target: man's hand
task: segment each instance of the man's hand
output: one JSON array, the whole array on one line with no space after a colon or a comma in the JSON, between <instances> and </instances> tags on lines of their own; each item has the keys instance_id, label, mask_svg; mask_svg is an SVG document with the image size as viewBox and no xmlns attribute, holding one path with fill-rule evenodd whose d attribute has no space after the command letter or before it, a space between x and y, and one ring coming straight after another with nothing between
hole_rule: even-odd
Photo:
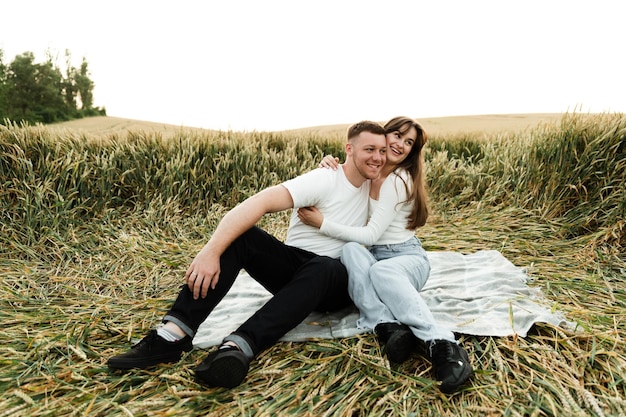
<instances>
[{"instance_id":1,"label":"man's hand","mask_svg":"<svg viewBox=\"0 0 626 417\"><path fill-rule=\"evenodd\" d=\"M197 299L200 297L204 298L208 295L209 288L215 289L219 279L220 269L220 255L214 255L208 248L207 245L198 253L189 267L185 275L185 279L189 288L193 293L193 298Z\"/></svg>"}]
</instances>

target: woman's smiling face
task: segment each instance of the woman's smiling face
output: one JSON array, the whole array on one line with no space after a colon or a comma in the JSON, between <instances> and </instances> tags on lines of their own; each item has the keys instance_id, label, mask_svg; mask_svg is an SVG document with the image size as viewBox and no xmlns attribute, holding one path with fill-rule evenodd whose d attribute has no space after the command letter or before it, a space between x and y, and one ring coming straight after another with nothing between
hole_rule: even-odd
<instances>
[{"instance_id":1,"label":"woman's smiling face","mask_svg":"<svg viewBox=\"0 0 626 417\"><path fill-rule=\"evenodd\" d=\"M392 165L397 165L404 161L409 154L417 139L417 131L415 127L411 127L403 133L399 131L393 131L386 134L387 146L387 150L386 154L387 160L387 164Z\"/></svg>"}]
</instances>

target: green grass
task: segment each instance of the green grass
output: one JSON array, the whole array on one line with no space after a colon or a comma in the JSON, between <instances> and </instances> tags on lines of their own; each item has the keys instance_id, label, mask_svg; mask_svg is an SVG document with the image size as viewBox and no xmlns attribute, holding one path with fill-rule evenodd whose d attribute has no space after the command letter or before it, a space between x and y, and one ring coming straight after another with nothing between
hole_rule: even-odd
<instances>
[{"instance_id":1,"label":"green grass","mask_svg":"<svg viewBox=\"0 0 626 417\"><path fill-rule=\"evenodd\" d=\"M312 168L324 153L342 154L342 137L294 133L197 133L181 131L171 136L139 132L99 139L37 127L0 127L0 322L0 416L194 416L198 415L399 416L560 416L617 416L626 414L626 353L625 162L624 116L614 115L580 118L567 114L559 124L538 126L535 130L490 137L433 137L427 155L432 217L418 235L429 251L449 250L469 253L482 249L498 249L516 265L527 268L533 286L540 287L555 308L580 325L581 332L572 333L546 325L536 325L526 338L460 336L476 371L470 385L452 396L441 395L432 379L428 362L418 355L399 367L389 365L373 335L298 343L280 343L260 355L252 364L248 378L236 389L209 389L195 382L193 370L207 351L193 350L178 363L143 371L111 372L105 367L107 358L127 349L132 339L140 338L158 322L178 292L185 269L226 211L249 194ZM261 225L282 239L289 218L283 213L264 217Z\"/></svg>"}]
</instances>

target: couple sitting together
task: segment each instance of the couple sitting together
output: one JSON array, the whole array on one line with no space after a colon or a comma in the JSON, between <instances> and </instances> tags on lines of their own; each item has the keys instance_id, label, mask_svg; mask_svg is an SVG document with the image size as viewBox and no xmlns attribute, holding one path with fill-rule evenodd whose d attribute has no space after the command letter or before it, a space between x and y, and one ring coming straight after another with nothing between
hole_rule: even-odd
<instances>
[{"instance_id":1,"label":"couple sitting together","mask_svg":"<svg viewBox=\"0 0 626 417\"><path fill-rule=\"evenodd\" d=\"M358 327L376 332L390 361L401 364L422 343L442 392L453 393L471 377L472 370L467 353L456 341L452 331L436 323L420 292L429 277L430 267L426 253L414 231L425 224L427 217L423 148L426 142L426 133L412 118L396 117L383 125L368 120L349 126L345 147L346 161L340 166L333 157L325 157L319 168L278 185L263 190L242 202L226 214L207 243L196 256L187 271L181 291L160 325L127 352L110 358L107 365L114 369L146 368L161 363L179 361L183 351L190 351L196 331L227 293L242 268L273 295L269 301L210 353L196 369L196 376L209 386L233 388L246 378L250 361L258 354L271 346L314 311L335 311L354 303L360 311ZM282 242L255 226L264 214L293 209L286 240Z\"/></svg>"}]
</instances>

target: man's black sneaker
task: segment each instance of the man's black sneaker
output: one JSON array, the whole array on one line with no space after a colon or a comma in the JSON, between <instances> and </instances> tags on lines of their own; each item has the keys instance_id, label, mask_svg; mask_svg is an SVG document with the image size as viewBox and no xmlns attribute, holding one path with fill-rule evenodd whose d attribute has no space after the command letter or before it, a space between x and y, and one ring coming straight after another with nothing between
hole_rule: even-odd
<instances>
[{"instance_id":1,"label":"man's black sneaker","mask_svg":"<svg viewBox=\"0 0 626 417\"><path fill-rule=\"evenodd\" d=\"M380 323L375 328L375 332L381 342L385 344L385 351L388 358L391 362L397 363L401 363L407 360L416 347L417 343L417 339L411 331L409 327L403 324L395 323Z\"/></svg>"},{"instance_id":2,"label":"man's black sneaker","mask_svg":"<svg viewBox=\"0 0 626 417\"><path fill-rule=\"evenodd\" d=\"M147 368L162 363L177 362L181 357L183 351L188 352L193 349L192 338L187 336L180 340L175 342L170 342L157 335L156 330L151 330L146 337L132 347L128 352L112 357L108 360L108 367L115 369L131 369L135 368L142 369Z\"/></svg>"},{"instance_id":3,"label":"man's black sneaker","mask_svg":"<svg viewBox=\"0 0 626 417\"><path fill-rule=\"evenodd\" d=\"M233 388L240 384L246 377L249 367L249 360L244 353L234 346L225 346L218 349L208 355L196 369L196 375L198 379L212 387L218 387Z\"/></svg>"},{"instance_id":4,"label":"man's black sneaker","mask_svg":"<svg viewBox=\"0 0 626 417\"><path fill-rule=\"evenodd\" d=\"M427 352L432 364L433 369L436 379L441 382L440 390L447 394L453 393L471 377L472 370L468 355L464 349L456 343L445 340L435 340L427 343Z\"/></svg>"}]
</instances>

